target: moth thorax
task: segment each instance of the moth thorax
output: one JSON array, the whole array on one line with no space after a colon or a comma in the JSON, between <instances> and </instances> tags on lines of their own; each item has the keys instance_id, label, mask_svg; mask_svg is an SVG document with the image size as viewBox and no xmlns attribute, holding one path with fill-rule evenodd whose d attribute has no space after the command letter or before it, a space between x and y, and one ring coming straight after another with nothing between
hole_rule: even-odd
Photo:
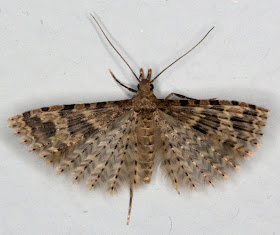
<instances>
[{"instance_id":1,"label":"moth thorax","mask_svg":"<svg viewBox=\"0 0 280 235\"><path fill-rule=\"evenodd\" d=\"M146 80L147 78L150 82L151 79L152 69L148 69L148 72ZM140 80L144 79L145 77L144 76L144 72L142 67L140 70Z\"/></svg>"}]
</instances>

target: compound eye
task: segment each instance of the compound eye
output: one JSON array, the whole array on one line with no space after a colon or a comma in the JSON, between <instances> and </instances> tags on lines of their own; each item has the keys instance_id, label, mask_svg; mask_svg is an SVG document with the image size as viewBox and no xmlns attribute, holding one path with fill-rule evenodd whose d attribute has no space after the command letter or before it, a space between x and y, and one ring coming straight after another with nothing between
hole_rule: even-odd
<instances>
[{"instance_id":1,"label":"compound eye","mask_svg":"<svg viewBox=\"0 0 280 235\"><path fill-rule=\"evenodd\" d=\"M150 90L153 90L154 88L153 84L150 84Z\"/></svg>"},{"instance_id":2,"label":"compound eye","mask_svg":"<svg viewBox=\"0 0 280 235\"><path fill-rule=\"evenodd\" d=\"M138 83L137 87L138 91L140 87Z\"/></svg>"}]
</instances>

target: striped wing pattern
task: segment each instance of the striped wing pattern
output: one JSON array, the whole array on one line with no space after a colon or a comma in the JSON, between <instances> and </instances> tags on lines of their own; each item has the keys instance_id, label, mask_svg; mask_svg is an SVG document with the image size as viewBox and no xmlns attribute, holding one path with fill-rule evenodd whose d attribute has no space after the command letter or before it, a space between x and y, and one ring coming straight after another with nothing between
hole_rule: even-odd
<instances>
[{"instance_id":1,"label":"striped wing pattern","mask_svg":"<svg viewBox=\"0 0 280 235\"><path fill-rule=\"evenodd\" d=\"M228 170L239 169L239 164L245 159L252 154L255 147L260 145L259 140L263 134L261 129L265 126L268 110L257 106L235 101L209 100L162 100L157 115L156 119L162 131L163 152L162 157L162 166L172 182L177 192L179 186L187 186L192 188L205 183L213 185L217 179L226 178Z\"/></svg>"},{"instance_id":2,"label":"striped wing pattern","mask_svg":"<svg viewBox=\"0 0 280 235\"><path fill-rule=\"evenodd\" d=\"M99 185L104 181L109 182L111 193L115 190L120 183L120 179L125 179L127 173L126 166L130 164L131 150L130 145L134 138L130 138L134 116L132 111L124 112L120 107L128 101L119 101L115 102L104 102L88 104L64 105L47 107L26 112L9 119L12 123L9 127L16 128L15 134L23 136L22 143L31 144L30 151L35 151L49 163L55 165L59 174L68 170L74 171L74 182L78 181L83 178L88 178L91 187Z\"/></svg>"},{"instance_id":3,"label":"striped wing pattern","mask_svg":"<svg viewBox=\"0 0 280 235\"><path fill-rule=\"evenodd\" d=\"M103 186L111 193L116 192L123 183L130 185L130 203L128 221L129 222L133 192L132 190L143 183L149 183L153 171L155 154L159 155L161 167L168 177L179 194L181 188L187 188L194 189L198 186L208 184L213 186L216 180L226 178L230 170L239 169L240 163L251 155L255 147L260 145L259 140L263 134L262 130L265 124L269 110L242 102L217 100L187 100L158 100L157 108L151 111L143 110L137 111L130 107L130 100L84 104L53 106L29 111L8 119L11 123L10 127L16 128L15 134L23 136L22 143L31 144L30 151L36 152L49 163L56 166L58 173L70 171L74 174L74 183L86 178L91 190Z\"/></svg>"}]
</instances>

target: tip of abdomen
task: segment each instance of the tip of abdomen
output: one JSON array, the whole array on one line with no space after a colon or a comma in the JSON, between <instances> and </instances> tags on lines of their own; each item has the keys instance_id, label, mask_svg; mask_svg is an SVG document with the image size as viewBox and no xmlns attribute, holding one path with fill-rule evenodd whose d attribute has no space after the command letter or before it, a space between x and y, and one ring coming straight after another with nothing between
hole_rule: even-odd
<instances>
[{"instance_id":1,"label":"tip of abdomen","mask_svg":"<svg viewBox=\"0 0 280 235\"><path fill-rule=\"evenodd\" d=\"M144 178L144 183L148 184L149 182L150 184L151 178L150 176Z\"/></svg>"}]
</instances>

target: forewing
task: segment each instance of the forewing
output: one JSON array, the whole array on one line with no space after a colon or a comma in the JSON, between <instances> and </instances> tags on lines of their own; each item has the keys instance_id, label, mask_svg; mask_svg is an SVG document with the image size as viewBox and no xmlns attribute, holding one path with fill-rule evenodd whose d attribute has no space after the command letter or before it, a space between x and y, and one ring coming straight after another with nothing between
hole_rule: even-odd
<instances>
[{"instance_id":1,"label":"forewing","mask_svg":"<svg viewBox=\"0 0 280 235\"><path fill-rule=\"evenodd\" d=\"M265 125L267 114L269 110L242 102L217 100L161 100L159 106L157 121L162 131L163 153L163 167L167 172L175 187L178 191L178 185L188 185L192 188L202 183L208 183L212 184L216 179L226 177L226 173L231 169L238 169L241 161L251 154L255 146L259 146L259 140L262 135L262 129Z\"/></svg>"},{"instance_id":2,"label":"forewing","mask_svg":"<svg viewBox=\"0 0 280 235\"><path fill-rule=\"evenodd\" d=\"M118 101L114 102L103 102L87 104L60 105L41 108L29 111L11 118L8 120L12 122L11 127L16 128L15 134L23 136L22 143L32 144L31 145L30 151L36 151L50 162L59 161L61 157L65 154L72 151L76 146L81 144L88 138L103 128L106 128L107 125L125 112L121 107L126 101Z\"/></svg>"},{"instance_id":3,"label":"forewing","mask_svg":"<svg viewBox=\"0 0 280 235\"><path fill-rule=\"evenodd\" d=\"M55 164L59 173L69 170L74 171L74 181L78 181L84 178L87 179L91 188L96 188L105 184L111 193L116 191L123 181L131 184L134 179L133 168L134 170L135 146L135 112L122 107L129 107L130 100L107 102L84 104L53 106L29 111L9 119L12 123L10 126L17 129L14 133L24 136L22 142L31 144L30 150L37 152L50 163Z\"/></svg>"}]
</instances>

